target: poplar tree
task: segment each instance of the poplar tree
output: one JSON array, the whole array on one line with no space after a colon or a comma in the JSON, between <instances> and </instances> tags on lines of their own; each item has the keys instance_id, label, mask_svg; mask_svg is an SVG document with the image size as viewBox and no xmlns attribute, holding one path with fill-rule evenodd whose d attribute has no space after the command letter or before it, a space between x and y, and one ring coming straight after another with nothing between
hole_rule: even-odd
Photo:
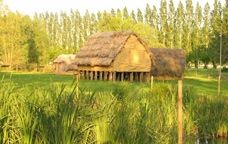
<instances>
[{"instance_id":1,"label":"poplar tree","mask_svg":"<svg viewBox=\"0 0 228 144\"><path fill-rule=\"evenodd\" d=\"M134 11L132 9L131 14L131 19L134 21L132 22L136 22L136 17Z\"/></svg>"},{"instance_id":2,"label":"poplar tree","mask_svg":"<svg viewBox=\"0 0 228 144\"><path fill-rule=\"evenodd\" d=\"M160 26L160 37L159 35L160 39L160 42L164 45L168 44L166 43L167 41L167 32L168 26L167 17L168 19L167 14L167 4L166 0L161 0L160 7L160 24L159 22Z\"/></svg>"},{"instance_id":3,"label":"poplar tree","mask_svg":"<svg viewBox=\"0 0 228 144\"><path fill-rule=\"evenodd\" d=\"M146 24L152 25L153 21L152 20L152 11L148 3L146 5L145 14L145 18L144 19Z\"/></svg>"},{"instance_id":4,"label":"poplar tree","mask_svg":"<svg viewBox=\"0 0 228 144\"><path fill-rule=\"evenodd\" d=\"M193 23L194 22L193 15L193 9L192 0L186 0L186 10L184 20L184 29L185 37L182 37L185 39L183 39L184 44L183 46L187 53L190 53L192 50L192 39Z\"/></svg>"},{"instance_id":5,"label":"poplar tree","mask_svg":"<svg viewBox=\"0 0 228 144\"><path fill-rule=\"evenodd\" d=\"M174 42L177 47L182 48L183 48L183 33L184 17L184 7L181 1L180 1L177 8L175 24L175 29L174 27L175 31L174 29L175 35Z\"/></svg>"},{"instance_id":6,"label":"poplar tree","mask_svg":"<svg viewBox=\"0 0 228 144\"><path fill-rule=\"evenodd\" d=\"M210 28L211 30L210 25L210 8L209 3L206 3L204 7L203 20L202 37L202 49L200 55L201 55L200 58L204 63L205 64L205 68L207 68L207 64L209 63L210 59L211 56L212 58L212 53L211 53L209 48L210 38Z\"/></svg>"},{"instance_id":7,"label":"poplar tree","mask_svg":"<svg viewBox=\"0 0 228 144\"><path fill-rule=\"evenodd\" d=\"M137 22L142 22L143 24L143 17L142 13L140 9L137 9Z\"/></svg>"},{"instance_id":8,"label":"poplar tree","mask_svg":"<svg viewBox=\"0 0 228 144\"><path fill-rule=\"evenodd\" d=\"M123 18L126 19L129 17L128 11L126 5L123 10Z\"/></svg>"},{"instance_id":9,"label":"poplar tree","mask_svg":"<svg viewBox=\"0 0 228 144\"><path fill-rule=\"evenodd\" d=\"M175 8L173 2L173 0L170 0L169 2L169 6L168 21L167 19L168 23L167 34L167 40L168 38L167 43L167 47L172 48L174 47L174 31L175 15Z\"/></svg>"}]
</instances>

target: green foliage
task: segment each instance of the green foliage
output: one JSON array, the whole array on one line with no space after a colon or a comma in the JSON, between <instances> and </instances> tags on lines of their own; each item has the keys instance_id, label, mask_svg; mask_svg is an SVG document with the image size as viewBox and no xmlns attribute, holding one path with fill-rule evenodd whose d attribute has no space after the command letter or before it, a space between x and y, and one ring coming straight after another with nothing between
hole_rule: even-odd
<instances>
[{"instance_id":1,"label":"green foliage","mask_svg":"<svg viewBox=\"0 0 228 144\"><path fill-rule=\"evenodd\" d=\"M98 30L101 31L131 31L137 34L144 40L152 47L164 47L164 45L163 45L158 42L158 38L157 34L158 32L147 24L139 23L135 23L131 18L123 19L119 17L112 17L111 15L107 15L107 16L103 18L103 20L98 23L97 26Z\"/></svg>"},{"instance_id":2,"label":"green foliage","mask_svg":"<svg viewBox=\"0 0 228 144\"><path fill-rule=\"evenodd\" d=\"M176 97L177 93L177 89L176 82L155 82L151 92L149 85L137 83L110 83L94 81L80 81L79 85L80 87L79 95L77 96L76 88L77 84L68 76L54 76L59 77L58 82L68 82L63 84L55 83L53 75L48 75L36 75L40 81L47 80L47 84L37 85L32 82L32 86L14 83L5 78L0 84L0 142L3 143L101 143L177 143L177 101ZM228 118L226 117L228 110L226 103L227 98L223 97L218 98L214 97L200 96L193 86L184 86L184 95L183 99L184 107L184 130L185 140L191 136L197 136L210 138L218 132L222 132L227 131ZM25 79L29 77L27 73L27 76L19 75ZM103 86L108 86L107 88L100 90ZM33 81L36 78L30 77Z\"/></svg>"},{"instance_id":3,"label":"green foliage","mask_svg":"<svg viewBox=\"0 0 228 144\"><path fill-rule=\"evenodd\" d=\"M198 2L194 6L191 0L186 0L185 5L180 1L176 9L172 0L161 0L159 8L147 4L144 10L140 9L130 11L127 7L120 9L113 9L109 12L105 11L103 12L91 13L87 10L82 16L78 10L71 10L70 13L65 12L55 13L52 12L36 13L33 18L12 12L1 1L0 8L0 58L5 64L14 65L23 65L31 63L46 64L50 62L55 57L60 53L77 53L91 34L102 31L116 31L129 30L134 32L144 39L151 47L181 48L185 50L188 59L187 63L194 63L196 68L201 61L207 67L208 63L213 63L214 67L219 63L220 32L221 30L221 19L222 21L223 42L222 59L222 64L227 63L228 59L227 54L228 53L227 46L227 26L228 12L227 3L223 6L219 0L214 0L213 10L207 2L204 7L200 6Z\"/></svg>"}]
</instances>

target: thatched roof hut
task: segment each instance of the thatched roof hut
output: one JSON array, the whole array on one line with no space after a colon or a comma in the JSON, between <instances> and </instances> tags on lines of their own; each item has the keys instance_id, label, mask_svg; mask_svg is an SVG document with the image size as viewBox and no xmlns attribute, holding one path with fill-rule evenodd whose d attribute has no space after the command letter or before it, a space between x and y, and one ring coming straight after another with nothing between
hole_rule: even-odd
<instances>
[{"instance_id":1,"label":"thatched roof hut","mask_svg":"<svg viewBox=\"0 0 228 144\"><path fill-rule=\"evenodd\" d=\"M181 78L184 68L185 61L184 58L184 54L182 50L158 49L150 49L145 42L141 39L135 34L128 31L122 32L104 32L95 34L90 36L85 44L76 55L75 58L79 71L88 79L104 79L131 80L146 80L150 79L151 74L156 77L171 78Z\"/></svg>"},{"instance_id":2,"label":"thatched roof hut","mask_svg":"<svg viewBox=\"0 0 228 144\"><path fill-rule=\"evenodd\" d=\"M72 62L74 62L75 56L74 54L62 54L58 56L53 62L54 68L56 73L61 73L69 71L67 70L72 70L72 68L76 69L75 68L76 65L73 65L72 67Z\"/></svg>"},{"instance_id":3,"label":"thatched roof hut","mask_svg":"<svg viewBox=\"0 0 228 144\"><path fill-rule=\"evenodd\" d=\"M110 67L109 68L108 70L121 71L134 71L140 70L145 71L149 71L150 69L151 62L146 60L150 60L150 55L148 47L138 36L131 32L127 31L124 32L104 32L95 34L89 37L88 41L85 44L76 55L76 61L79 68L88 66L89 67L97 67L95 66L106 68Z\"/></svg>"},{"instance_id":4,"label":"thatched roof hut","mask_svg":"<svg viewBox=\"0 0 228 144\"><path fill-rule=\"evenodd\" d=\"M153 64L151 67L151 74L155 77L164 79L177 78L182 78L183 73L185 68L185 54L183 50L181 49L176 49L158 48L151 48L150 50L153 56L152 58Z\"/></svg>"}]
</instances>

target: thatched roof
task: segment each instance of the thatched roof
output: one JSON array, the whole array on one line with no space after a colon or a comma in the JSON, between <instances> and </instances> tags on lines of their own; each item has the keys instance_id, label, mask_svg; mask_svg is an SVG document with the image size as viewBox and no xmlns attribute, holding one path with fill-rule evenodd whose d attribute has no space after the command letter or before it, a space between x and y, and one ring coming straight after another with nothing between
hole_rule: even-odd
<instances>
[{"instance_id":1,"label":"thatched roof","mask_svg":"<svg viewBox=\"0 0 228 144\"><path fill-rule=\"evenodd\" d=\"M185 54L183 50L179 49L175 49L159 48L152 48L150 49L153 56L152 59L153 63L151 71L153 76L155 77L168 78L181 78L183 74L185 67Z\"/></svg>"},{"instance_id":2,"label":"thatched roof","mask_svg":"<svg viewBox=\"0 0 228 144\"><path fill-rule=\"evenodd\" d=\"M58 56L53 62L54 63L60 63L71 64L75 59L75 55L73 54L62 54Z\"/></svg>"},{"instance_id":3,"label":"thatched roof","mask_svg":"<svg viewBox=\"0 0 228 144\"><path fill-rule=\"evenodd\" d=\"M110 66L113 61L118 54L121 50L130 36L132 35L136 36L141 43L144 44L142 40L139 38L133 33L128 31L123 31L125 32L107 32L97 33L89 37L88 41L85 44L76 55L76 61L79 66L81 65L86 66Z\"/></svg>"}]
</instances>

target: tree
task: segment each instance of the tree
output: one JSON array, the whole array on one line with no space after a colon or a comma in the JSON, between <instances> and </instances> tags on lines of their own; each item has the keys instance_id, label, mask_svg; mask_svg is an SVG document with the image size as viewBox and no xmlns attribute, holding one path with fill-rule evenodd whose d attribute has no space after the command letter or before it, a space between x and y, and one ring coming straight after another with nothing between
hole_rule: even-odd
<instances>
[{"instance_id":1,"label":"tree","mask_svg":"<svg viewBox=\"0 0 228 144\"><path fill-rule=\"evenodd\" d=\"M128 11L126 5L123 10L123 18L126 19L129 17Z\"/></svg>"},{"instance_id":2,"label":"tree","mask_svg":"<svg viewBox=\"0 0 228 144\"><path fill-rule=\"evenodd\" d=\"M168 21L167 36L168 41L167 42L167 47L173 48L174 46L174 31L175 15L175 8L173 2L173 0L170 0L169 2L169 6Z\"/></svg>"},{"instance_id":3,"label":"tree","mask_svg":"<svg viewBox=\"0 0 228 144\"><path fill-rule=\"evenodd\" d=\"M145 18L145 23L151 25L152 25L153 21L152 23L152 11L148 3L147 2L145 12L145 16L144 20Z\"/></svg>"},{"instance_id":4,"label":"tree","mask_svg":"<svg viewBox=\"0 0 228 144\"><path fill-rule=\"evenodd\" d=\"M135 21L136 23L136 17L134 11L132 9L131 15L132 16L130 16L134 23Z\"/></svg>"},{"instance_id":5,"label":"tree","mask_svg":"<svg viewBox=\"0 0 228 144\"><path fill-rule=\"evenodd\" d=\"M160 42L164 45L168 44L167 43L167 31L168 27L167 16L167 5L166 0L161 0L160 9L160 34L159 39L160 37Z\"/></svg>"},{"instance_id":6,"label":"tree","mask_svg":"<svg viewBox=\"0 0 228 144\"><path fill-rule=\"evenodd\" d=\"M207 65L210 61L210 57L212 57L212 54L209 48L210 38L210 28L211 30L210 25L210 7L208 3L206 3L204 9L203 23L202 34L203 32L202 37L202 50L200 54L200 60L205 63L205 68L207 68Z\"/></svg>"},{"instance_id":7,"label":"tree","mask_svg":"<svg viewBox=\"0 0 228 144\"><path fill-rule=\"evenodd\" d=\"M193 9L192 0L186 0L186 10L184 20L184 25L183 29L186 36L184 37L183 38L183 45L184 43L183 47L187 53L189 53L193 50L192 47L192 39L193 23L194 22L193 15Z\"/></svg>"},{"instance_id":8,"label":"tree","mask_svg":"<svg viewBox=\"0 0 228 144\"><path fill-rule=\"evenodd\" d=\"M146 24L140 23L136 23L130 18L126 19L122 19L118 17L113 17L110 15L109 14L106 18L101 21L99 21L97 27L98 27L98 31L127 31L131 30L133 32L137 34L142 38L152 47L164 47L164 45L163 45L158 42L158 38L157 34L158 32L154 29L150 27L151 26Z\"/></svg>"},{"instance_id":9,"label":"tree","mask_svg":"<svg viewBox=\"0 0 228 144\"><path fill-rule=\"evenodd\" d=\"M183 48L183 30L184 14L184 8L182 2L180 1L178 5L177 12L176 11L175 26L174 30L175 34L174 43L176 44L173 44L180 48Z\"/></svg>"},{"instance_id":10,"label":"tree","mask_svg":"<svg viewBox=\"0 0 228 144\"><path fill-rule=\"evenodd\" d=\"M21 32L21 23L22 23L21 19L21 15L17 13L15 14L11 12L7 12L7 14L0 18L1 19L0 24L0 49L1 57L2 61L6 64L8 64L12 67L14 65L16 65L22 63L26 61L25 52L24 48L20 45L23 43L24 38Z\"/></svg>"},{"instance_id":11,"label":"tree","mask_svg":"<svg viewBox=\"0 0 228 144\"><path fill-rule=\"evenodd\" d=\"M215 69L217 66L218 61L219 63L219 57L220 43L220 39L221 23L221 17L220 13L222 9L221 7L221 3L217 0L214 0L214 8L211 14L211 18L212 34L212 39L210 45L210 51L214 53L213 54L211 58L211 61Z\"/></svg>"},{"instance_id":12,"label":"tree","mask_svg":"<svg viewBox=\"0 0 228 144\"><path fill-rule=\"evenodd\" d=\"M199 60L198 49L202 48L202 44L201 40L202 36L201 37L202 31L201 33L202 17L202 10L201 6L197 3L194 16L194 20L192 24L192 41L191 39L192 43L192 51L194 54L194 58L193 60L196 68L198 68ZM205 67L208 63L208 61L205 61Z\"/></svg>"},{"instance_id":13,"label":"tree","mask_svg":"<svg viewBox=\"0 0 228 144\"><path fill-rule=\"evenodd\" d=\"M143 22L143 17L142 13L140 9L137 9L137 22Z\"/></svg>"}]
</instances>

